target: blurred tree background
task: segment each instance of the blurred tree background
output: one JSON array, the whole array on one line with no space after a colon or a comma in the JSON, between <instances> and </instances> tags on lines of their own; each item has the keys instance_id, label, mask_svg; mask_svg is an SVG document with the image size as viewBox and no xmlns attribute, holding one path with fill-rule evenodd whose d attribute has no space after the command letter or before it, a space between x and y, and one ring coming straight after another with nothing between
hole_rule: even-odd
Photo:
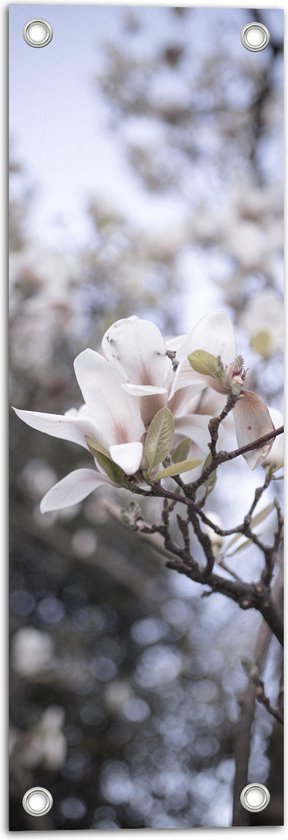
<instances>
[{"instance_id":1,"label":"blurred tree background","mask_svg":"<svg viewBox=\"0 0 288 840\"><path fill-rule=\"evenodd\" d=\"M282 16L278 11L116 8L104 10L117 20L116 34L98 39L98 52L90 79L91 105L117 150L129 199L111 184L98 188L97 170L93 173L85 210L90 232L89 242L61 246L61 224L57 232L57 246L35 234L32 221L38 183L21 158L21 130L11 143L10 240L10 355L11 403L22 408L60 413L81 401L73 373L73 358L87 346L98 349L103 332L114 320L134 314L154 320L167 336L184 332L201 316L220 306L234 318L241 350L251 370L248 383L271 405L281 410L283 329L282 308ZM106 489L91 496L79 507L41 517L38 503L48 487L74 467L88 465L88 456L70 444L42 436L12 418L11 423L11 740L11 830L223 827L231 825L235 727L239 716L238 699L247 684L240 657L252 655L260 619L217 596L201 598L200 587L165 569L162 557L109 516L105 506ZM261 477L261 468L251 475L243 461L213 494L211 504L228 526L238 520ZM268 781L271 764L280 762L282 747L266 709L258 706L252 744L251 773L260 781ZM36 822L25 814L20 803L26 789L41 784L53 793L54 809ZM240 46L240 30L248 21L257 19L269 26L271 45L262 53L249 53ZM271 699L277 702L279 657L277 644L271 643L264 674ZM236 563L250 581L260 568L251 548ZM269 818L273 825L281 820L281 790L277 790ZM96 29L99 8L89 8ZM237 31L238 52L230 44Z\"/></svg>"}]
</instances>

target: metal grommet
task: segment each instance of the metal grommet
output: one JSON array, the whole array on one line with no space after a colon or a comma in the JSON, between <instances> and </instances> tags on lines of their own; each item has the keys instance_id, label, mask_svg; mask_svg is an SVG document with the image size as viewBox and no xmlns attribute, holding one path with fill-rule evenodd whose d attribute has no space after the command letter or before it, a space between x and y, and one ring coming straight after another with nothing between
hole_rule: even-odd
<instances>
[{"instance_id":1,"label":"metal grommet","mask_svg":"<svg viewBox=\"0 0 288 840\"><path fill-rule=\"evenodd\" d=\"M253 22L246 25L243 29L241 33L241 41L243 46L247 49L251 51L259 51L264 49L268 46L270 39L270 34L268 29L263 23Z\"/></svg>"},{"instance_id":2,"label":"metal grommet","mask_svg":"<svg viewBox=\"0 0 288 840\"><path fill-rule=\"evenodd\" d=\"M24 27L23 33L23 37L25 41L28 45L32 47L41 48L47 46L51 41L53 37L53 30L51 25L46 21L42 19L36 18L27 22Z\"/></svg>"},{"instance_id":3,"label":"metal grommet","mask_svg":"<svg viewBox=\"0 0 288 840\"><path fill-rule=\"evenodd\" d=\"M266 786L260 783L251 783L246 786L242 791L240 795L240 800L243 807L247 810L251 812L258 812L264 810L268 805L270 801L270 793Z\"/></svg>"},{"instance_id":4,"label":"metal grommet","mask_svg":"<svg viewBox=\"0 0 288 840\"><path fill-rule=\"evenodd\" d=\"M33 787L27 791L24 795L22 800L22 804L24 809L29 815L38 816L40 817L49 812L53 804L53 798L51 794L47 789L40 787Z\"/></svg>"}]
</instances>

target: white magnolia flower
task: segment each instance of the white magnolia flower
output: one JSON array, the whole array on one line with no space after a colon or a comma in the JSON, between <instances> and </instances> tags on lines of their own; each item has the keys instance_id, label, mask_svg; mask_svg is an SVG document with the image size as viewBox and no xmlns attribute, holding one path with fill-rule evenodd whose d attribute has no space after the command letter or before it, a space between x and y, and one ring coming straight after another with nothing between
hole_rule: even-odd
<instances>
[{"instance_id":1,"label":"white magnolia flower","mask_svg":"<svg viewBox=\"0 0 288 840\"><path fill-rule=\"evenodd\" d=\"M244 311L241 317L241 322L249 337L251 347L262 356L267 359L272 355L279 350L283 350L284 342L284 306L278 295L273 290L269 289L263 291L250 301L246 311Z\"/></svg>"},{"instance_id":2,"label":"white magnolia flower","mask_svg":"<svg viewBox=\"0 0 288 840\"><path fill-rule=\"evenodd\" d=\"M171 395L179 390L193 385L198 392L208 386L220 394L234 395L237 399L233 412L236 436L238 447L244 446L273 431L274 427L269 411L263 402L253 391L243 391L245 376L244 363L242 357L237 355L236 342L232 323L227 315L223 311L204 317L198 322L178 349L177 356L180 362L176 372L172 388ZM243 456L252 470L264 461L272 447L272 441L257 449L248 452ZM197 357L197 351L200 351L199 361ZM192 360L191 355L195 354Z\"/></svg>"},{"instance_id":3,"label":"white magnolia flower","mask_svg":"<svg viewBox=\"0 0 288 840\"><path fill-rule=\"evenodd\" d=\"M245 375L242 358L236 355L236 345L232 324L225 314L217 313L202 319L187 337L181 336L166 343L159 329L153 323L133 317L115 322L107 331L101 344L106 358L89 348L78 355L73 364L84 402L79 409L71 409L63 415L51 414L15 409L17 415L29 425L52 436L77 443L92 452L97 469L80 469L72 472L51 488L42 500L40 510L45 512L75 505L102 484L118 484L113 463L128 476L136 473L142 464L143 446L146 431L155 414L166 405L174 415L176 437L189 437L192 446L207 454L209 414L196 411L193 407L193 397L209 386L220 395L232 394L238 398L233 409L238 447L243 446L272 431L274 427L268 410L257 395L248 391L242 393ZM244 456L252 469L268 456L272 442L257 450L249 452ZM180 363L175 373L173 363L173 353L177 354Z\"/></svg>"},{"instance_id":4,"label":"white magnolia flower","mask_svg":"<svg viewBox=\"0 0 288 840\"><path fill-rule=\"evenodd\" d=\"M175 431L181 435L188 435L199 446L200 450L205 452L209 438L208 427L209 417L200 415L196 417L193 412L186 415L186 408L194 393L198 393L199 389L191 382L190 387L174 392L173 385L175 375L171 361L166 352L176 352L183 343L185 336L180 336L165 342L160 330L152 322L133 316L129 318L120 320L111 325L105 334L102 343L102 349L110 363L121 373L125 380L121 385L124 391L138 400L143 421L147 427L159 409L167 405L174 415L175 423Z\"/></svg>"},{"instance_id":5,"label":"white magnolia flower","mask_svg":"<svg viewBox=\"0 0 288 840\"><path fill-rule=\"evenodd\" d=\"M127 394L141 398L141 412L145 425L149 424L154 415L167 401L168 390L167 381L171 368L171 363L166 354L166 346L160 330L152 322L133 317L122 319L112 324L105 334L102 341L102 349L109 362L119 371L123 378L122 388Z\"/></svg>"},{"instance_id":6,"label":"white magnolia flower","mask_svg":"<svg viewBox=\"0 0 288 840\"><path fill-rule=\"evenodd\" d=\"M95 449L105 454L128 475L134 474L140 467L143 451L142 439L145 429L137 402L121 388L123 377L97 352L87 349L77 356L74 363L75 373L84 398L84 403L78 410L72 409L64 415L60 415L15 409L17 415L29 425L52 436L77 443L89 450L87 438L92 441ZM45 512L76 504L103 483L113 484L107 476L95 470L82 469L75 471L63 479L48 491L41 504L41 511Z\"/></svg>"}]
</instances>

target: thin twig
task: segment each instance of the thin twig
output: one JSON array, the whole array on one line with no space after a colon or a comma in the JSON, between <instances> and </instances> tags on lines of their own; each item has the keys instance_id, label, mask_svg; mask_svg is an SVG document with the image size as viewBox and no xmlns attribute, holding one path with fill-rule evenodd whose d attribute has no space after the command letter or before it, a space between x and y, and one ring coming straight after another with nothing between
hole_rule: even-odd
<instances>
[{"instance_id":1,"label":"thin twig","mask_svg":"<svg viewBox=\"0 0 288 840\"><path fill-rule=\"evenodd\" d=\"M212 456L212 460L217 455L216 448L218 440L219 433L219 429L220 425L234 407L238 398L232 395L228 396L226 404L218 417L214 417L209 421L208 426L210 434L211 439L208 445Z\"/></svg>"},{"instance_id":2,"label":"thin twig","mask_svg":"<svg viewBox=\"0 0 288 840\"><path fill-rule=\"evenodd\" d=\"M222 568L236 580L241 582L241 579L239 575L229 566L228 565L226 561L222 558L217 557L216 561L218 566Z\"/></svg>"},{"instance_id":3,"label":"thin twig","mask_svg":"<svg viewBox=\"0 0 288 840\"><path fill-rule=\"evenodd\" d=\"M284 432L284 425L248 444L237 449L226 452L222 451L218 452L212 459L209 465L205 469L197 480L190 485L194 490L198 489L208 479L212 472L214 472L216 467L247 453L247 452L252 451L261 447L275 438Z\"/></svg>"},{"instance_id":4,"label":"thin twig","mask_svg":"<svg viewBox=\"0 0 288 840\"><path fill-rule=\"evenodd\" d=\"M268 469L265 476L264 484L259 487L255 490L253 501L251 505L246 516L245 515L245 520L250 524L251 519L253 515L255 509L260 499L265 491L269 486L271 482L272 478L272 474Z\"/></svg>"},{"instance_id":5,"label":"thin twig","mask_svg":"<svg viewBox=\"0 0 288 840\"><path fill-rule=\"evenodd\" d=\"M284 427L283 425L277 429L275 429L271 432L246 445L234 450L226 452L220 452L217 458L222 458L218 463L223 463L245 454L250 451L260 448L267 443L268 443L279 435L284 433Z\"/></svg>"},{"instance_id":6,"label":"thin twig","mask_svg":"<svg viewBox=\"0 0 288 840\"><path fill-rule=\"evenodd\" d=\"M282 714L279 710L274 708L271 703L265 692L264 683L259 678L256 682L256 688L255 692L256 700L264 706L270 715L274 717L279 723L284 724L284 719Z\"/></svg>"},{"instance_id":7,"label":"thin twig","mask_svg":"<svg viewBox=\"0 0 288 840\"><path fill-rule=\"evenodd\" d=\"M182 535L184 544L185 551L190 557L190 542L189 527L189 523L178 514L177 515L177 520L179 529Z\"/></svg>"},{"instance_id":8,"label":"thin twig","mask_svg":"<svg viewBox=\"0 0 288 840\"><path fill-rule=\"evenodd\" d=\"M206 580L210 577L214 567L215 561L215 557L214 555L211 541L207 533L202 530L198 519L196 514L194 510L194 506L190 505L188 511L189 520L190 520L193 526L195 533L202 548L206 559L206 567L203 573Z\"/></svg>"}]
</instances>

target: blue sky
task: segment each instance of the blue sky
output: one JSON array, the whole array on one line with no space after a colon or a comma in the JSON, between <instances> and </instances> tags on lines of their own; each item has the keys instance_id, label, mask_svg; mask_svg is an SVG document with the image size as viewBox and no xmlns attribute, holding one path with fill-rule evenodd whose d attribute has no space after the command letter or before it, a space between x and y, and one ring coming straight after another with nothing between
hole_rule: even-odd
<instances>
[{"instance_id":1,"label":"blue sky","mask_svg":"<svg viewBox=\"0 0 288 840\"><path fill-rule=\"evenodd\" d=\"M148 218L156 224L181 214L181 209L167 199L150 198L149 208L143 199L139 203L139 187L125 163L119 147L106 128L106 112L101 94L93 84L96 68L101 66L101 42L118 34L125 7L31 5L10 5L10 132L21 161L27 166L28 180L39 187L34 213L36 234L55 242L60 224L61 242L66 241L61 219L67 230L67 244L71 243L71 233L76 243L81 244L89 237L89 222L84 212L88 197L102 192L108 198L111 193L114 202L124 208L131 222L135 222L135 206L140 225ZM44 49L33 49L24 42L22 35L24 24L35 16L45 19L51 23L54 33L53 41ZM158 37L159 25L163 19L163 9L153 9L153 26L148 38ZM151 18L151 8L140 11L148 23ZM171 20L170 29L172 35L175 24ZM55 218L54 229L50 221Z\"/></svg>"},{"instance_id":2,"label":"blue sky","mask_svg":"<svg viewBox=\"0 0 288 840\"><path fill-rule=\"evenodd\" d=\"M127 215L131 224L152 225L161 232L181 218L183 206L175 197L139 194L139 184L125 160L119 142L106 127L107 112L100 92L93 84L96 68L101 66L101 50L103 41L110 37L124 37L121 23L125 7L114 6L21 4L10 6L10 128L16 154L26 167L28 185L32 188L37 185L36 200L32 208L35 235L51 243L71 246L71 237L76 244L83 244L90 239L89 221L85 210L88 198L96 192L112 198ZM192 51L196 56L207 49L208 38L217 38L218 27L225 26L225 38L231 45L231 54L237 58L244 53L240 41L240 26L248 21L245 9L198 9L193 12L193 21L188 20L189 36ZM137 15L141 15L147 46L163 36L163 19L167 36L177 36L177 19L162 8L137 7ZM24 42L22 35L24 24L33 17L46 18L52 25L54 33L53 41L44 49L33 49ZM275 10L267 14L271 27L281 27L282 13ZM257 62L266 61L262 55L258 53ZM252 60L246 50L245 60Z\"/></svg>"},{"instance_id":3,"label":"blue sky","mask_svg":"<svg viewBox=\"0 0 288 840\"><path fill-rule=\"evenodd\" d=\"M105 9L97 8L97 28L93 8L86 6L12 5L10 11L10 128L20 160L26 165L31 178L31 186L35 182L41 187L37 202L40 207L41 226L53 216L59 222L61 217L81 241L88 232L81 206L87 199L87 194L92 193L95 176L101 156L101 175L105 177L105 169L109 167L109 153L103 149L103 128L95 99L96 95L92 85L92 79L97 59L97 47L99 27L102 34L111 32L117 23L116 18ZM43 49L31 49L23 40L22 34L24 23L35 17L40 17L51 22L54 34L52 42Z\"/></svg>"}]
</instances>

